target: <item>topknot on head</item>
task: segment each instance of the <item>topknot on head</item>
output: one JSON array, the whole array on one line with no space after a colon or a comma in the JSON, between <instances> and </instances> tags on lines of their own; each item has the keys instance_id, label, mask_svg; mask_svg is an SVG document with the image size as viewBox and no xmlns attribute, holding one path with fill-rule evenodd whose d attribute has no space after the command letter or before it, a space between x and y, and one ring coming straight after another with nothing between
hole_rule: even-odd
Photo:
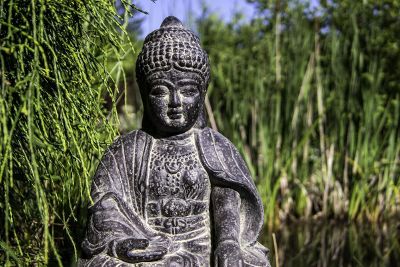
<instances>
[{"instance_id":1,"label":"topknot on head","mask_svg":"<svg viewBox=\"0 0 400 267\"><path fill-rule=\"evenodd\" d=\"M201 47L199 38L191 31L185 28L179 19L172 16L165 18L159 29L155 30L146 37L144 41L142 51L139 53L136 64L136 75L138 84L141 91L146 89L146 79L156 72L161 71L167 71L172 68L182 71L194 72L199 74L202 80L203 90L206 91L210 78L210 69L208 57L206 51Z\"/></svg>"},{"instance_id":2,"label":"topknot on head","mask_svg":"<svg viewBox=\"0 0 400 267\"><path fill-rule=\"evenodd\" d=\"M170 28L172 27L177 28L181 28L183 29L184 27L181 21L177 18L173 16L168 16L168 17L164 19L160 27L161 28Z\"/></svg>"}]
</instances>

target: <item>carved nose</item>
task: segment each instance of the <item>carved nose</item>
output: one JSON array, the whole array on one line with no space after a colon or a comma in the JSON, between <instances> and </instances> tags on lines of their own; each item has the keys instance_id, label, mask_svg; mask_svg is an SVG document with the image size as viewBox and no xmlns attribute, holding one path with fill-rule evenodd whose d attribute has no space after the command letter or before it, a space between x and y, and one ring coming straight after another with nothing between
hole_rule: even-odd
<instances>
[{"instance_id":1,"label":"carved nose","mask_svg":"<svg viewBox=\"0 0 400 267\"><path fill-rule=\"evenodd\" d=\"M173 108L181 106L181 103L180 98L177 92L176 91L172 91L170 97L170 101L169 106Z\"/></svg>"}]
</instances>

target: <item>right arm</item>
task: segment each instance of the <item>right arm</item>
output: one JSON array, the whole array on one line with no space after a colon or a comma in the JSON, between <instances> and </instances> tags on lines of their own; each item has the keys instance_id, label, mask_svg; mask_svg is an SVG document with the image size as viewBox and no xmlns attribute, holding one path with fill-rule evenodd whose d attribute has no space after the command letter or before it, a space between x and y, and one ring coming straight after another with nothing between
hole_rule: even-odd
<instances>
[{"instance_id":1,"label":"right arm","mask_svg":"<svg viewBox=\"0 0 400 267\"><path fill-rule=\"evenodd\" d=\"M94 202L91 208L90 206L86 237L82 244L83 250L87 256L93 257L99 254L106 254L112 257L120 259L127 262L132 262L157 260L167 253L169 244L169 240L166 236L151 229L139 215L133 204L128 177L128 173L132 173L132 171L127 169L132 161L132 154L130 148L135 142L135 140L128 139L125 145L121 137L108 149L100 163L93 180L91 195Z\"/></svg>"}]
</instances>

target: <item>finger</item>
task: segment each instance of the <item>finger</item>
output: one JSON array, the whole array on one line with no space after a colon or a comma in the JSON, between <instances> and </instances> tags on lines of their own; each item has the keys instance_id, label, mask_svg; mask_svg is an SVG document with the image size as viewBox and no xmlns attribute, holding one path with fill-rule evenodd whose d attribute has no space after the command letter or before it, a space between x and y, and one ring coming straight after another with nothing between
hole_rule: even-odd
<instances>
[{"instance_id":1,"label":"finger","mask_svg":"<svg viewBox=\"0 0 400 267\"><path fill-rule=\"evenodd\" d=\"M225 267L229 266L228 263L228 259L226 259L223 257L217 257L217 261L215 261L219 264L216 266L221 267Z\"/></svg>"},{"instance_id":2,"label":"finger","mask_svg":"<svg viewBox=\"0 0 400 267\"><path fill-rule=\"evenodd\" d=\"M237 258L233 259L229 259L227 263L227 266L232 266L241 267L243 266L242 261L241 259Z\"/></svg>"},{"instance_id":3,"label":"finger","mask_svg":"<svg viewBox=\"0 0 400 267\"><path fill-rule=\"evenodd\" d=\"M168 237L163 235L159 235L155 240L156 240L160 242L164 242L169 241L169 238Z\"/></svg>"},{"instance_id":4,"label":"finger","mask_svg":"<svg viewBox=\"0 0 400 267\"><path fill-rule=\"evenodd\" d=\"M219 267L220 266L219 259L218 255L215 255L214 260L214 262L215 266Z\"/></svg>"},{"instance_id":5,"label":"finger","mask_svg":"<svg viewBox=\"0 0 400 267\"><path fill-rule=\"evenodd\" d=\"M134 239L130 238L128 239L122 240L117 243L115 247L115 251L116 255L121 258L125 258L128 252L134 249L145 249L149 244L148 240L142 239Z\"/></svg>"},{"instance_id":6,"label":"finger","mask_svg":"<svg viewBox=\"0 0 400 267\"><path fill-rule=\"evenodd\" d=\"M148 261L153 261L161 259L166 254L167 250L165 249L161 249L159 248L158 250L154 250L136 251L129 251L127 254L128 259L133 262Z\"/></svg>"},{"instance_id":7,"label":"finger","mask_svg":"<svg viewBox=\"0 0 400 267\"><path fill-rule=\"evenodd\" d=\"M144 249L148 247L149 245L149 241L146 239L127 239L123 241L121 245L128 251L135 249Z\"/></svg>"},{"instance_id":8,"label":"finger","mask_svg":"<svg viewBox=\"0 0 400 267\"><path fill-rule=\"evenodd\" d=\"M216 256L215 258L215 262L216 262L218 267L242 267L244 266L243 261L242 259L237 257L237 255L231 256L233 255L226 257L220 257Z\"/></svg>"},{"instance_id":9,"label":"finger","mask_svg":"<svg viewBox=\"0 0 400 267\"><path fill-rule=\"evenodd\" d=\"M162 236L157 236L157 238L151 240L151 243L157 245L165 246L165 245L169 244L170 241L168 237Z\"/></svg>"},{"instance_id":10,"label":"finger","mask_svg":"<svg viewBox=\"0 0 400 267\"><path fill-rule=\"evenodd\" d=\"M163 246L155 245L153 246L149 246L148 250L151 251L155 252L155 251L159 252L163 254L166 254L168 250L168 248Z\"/></svg>"}]
</instances>

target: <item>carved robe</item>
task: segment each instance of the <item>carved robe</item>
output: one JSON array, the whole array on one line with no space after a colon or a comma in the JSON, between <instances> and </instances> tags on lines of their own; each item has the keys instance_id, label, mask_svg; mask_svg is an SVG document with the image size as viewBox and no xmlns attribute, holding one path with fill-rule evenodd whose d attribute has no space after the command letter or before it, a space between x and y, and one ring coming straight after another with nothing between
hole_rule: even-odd
<instances>
[{"instance_id":1,"label":"carved robe","mask_svg":"<svg viewBox=\"0 0 400 267\"><path fill-rule=\"evenodd\" d=\"M155 230L151 229L147 222L148 216L146 209L148 194L148 184L151 146L155 139L143 130L139 130L120 137L113 143L105 154L99 166L93 181L91 195L94 202L93 206L89 208L89 219L86 237L82 245L86 260L81 260L80 264L86 266L136 266L122 261L116 258L112 251L113 244L119 240L130 238L159 240L159 244L166 244ZM194 129L196 146L200 160L209 177L212 186L227 187L237 191L240 195L240 241L245 264L249 266L268 266L267 249L257 242L257 238L263 223L263 209L262 204L245 163L236 149L230 141L220 134L206 127L202 129ZM159 266L169 266L164 264L162 259ZM156 266L157 262L153 262Z\"/></svg>"}]
</instances>

